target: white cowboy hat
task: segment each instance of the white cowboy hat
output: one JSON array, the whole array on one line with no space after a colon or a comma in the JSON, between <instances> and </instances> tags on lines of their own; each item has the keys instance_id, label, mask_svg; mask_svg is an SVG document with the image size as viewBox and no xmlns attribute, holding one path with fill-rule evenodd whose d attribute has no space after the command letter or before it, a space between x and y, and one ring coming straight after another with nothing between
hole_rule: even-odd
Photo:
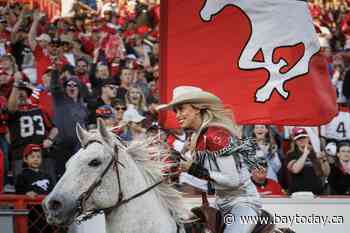
<instances>
[{"instance_id":1,"label":"white cowboy hat","mask_svg":"<svg viewBox=\"0 0 350 233\"><path fill-rule=\"evenodd\" d=\"M173 91L173 95L172 99L170 103L157 106L156 109L159 110L168 109L173 107L179 104L190 103L201 103L218 104L222 104L222 102L219 97L218 97L211 93L204 91L200 88L191 86L178 86L180 87L176 87Z\"/></svg>"}]
</instances>

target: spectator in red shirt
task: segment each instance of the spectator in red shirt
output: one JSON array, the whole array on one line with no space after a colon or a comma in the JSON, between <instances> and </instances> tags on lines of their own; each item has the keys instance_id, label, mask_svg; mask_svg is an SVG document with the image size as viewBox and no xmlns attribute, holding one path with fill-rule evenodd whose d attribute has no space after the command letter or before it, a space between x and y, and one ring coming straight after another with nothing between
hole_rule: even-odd
<instances>
[{"instance_id":1,"label":"spectator in red shirt","mask_svg":"<svg viewBox=\"0 0 350 233\"><path fill-rule=\"evenodd\" d=\"M254 168L251 173L251 179L253 183L254 183L256 187L258 192L262 195L266 196L271 195L285 195L282 188L279 183L271 179L267 178L267 172L268 164L265 158L259 158L259 168Z\"/></svg>"},{"instance_id":2,"label":"spectator in red shirt","mask_svg":"<svg viewBox=\"0 0 350 233\"><path fill-rule=\"evenodd\" d=\"M60 44L60 40L56 38L52 38L47 34L43 33L37 38L36 35L37 28L43 15L38 13L34 13L33 18L33 23L30 30L28 35L29 45L33 52L35 57L37 73L37 78L36 82L40 84L43 82L42 77L45 72L49 66L55 65L62 66L68 63L66 59L61 55L59 48Z\"/></svg>"}]
</instances>

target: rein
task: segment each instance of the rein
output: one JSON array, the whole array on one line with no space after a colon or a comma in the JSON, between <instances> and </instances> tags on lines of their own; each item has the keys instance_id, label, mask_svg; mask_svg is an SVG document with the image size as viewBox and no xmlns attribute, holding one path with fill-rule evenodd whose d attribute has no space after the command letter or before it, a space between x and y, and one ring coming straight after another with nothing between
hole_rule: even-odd
<instances>
[{"instance_id":1,"label":"rein","mask_svg":"<svg viewBox=\"0 0 350 233\"><path fill-rule=\"evenodd\" d=\"M118 160L119 150L117 146L114 146L114 152L115 156L113 156L106 167L101 174L92 184L85 192L80 195L77 201L77 210L76 221L78 224L91 218L99 214L107 213L113 210L113 209L117 209L121 206L142 195L150 191L162 183L166 179L163 179L147 188L135 194L128 198L124 199L123 193L121 189L120 176L118 163L124 168L126 167ZM95 209L84 214L83 211L86 200L90 197L93 192L102 182L103 177L104 177L111 167L113 165L116 171L117 176L119 193L117 203L111 206L111 207ZM102 144L99 140L90 140L84 147L85 150L90 144L97 143Z\"/></svg>"}]
</instances>

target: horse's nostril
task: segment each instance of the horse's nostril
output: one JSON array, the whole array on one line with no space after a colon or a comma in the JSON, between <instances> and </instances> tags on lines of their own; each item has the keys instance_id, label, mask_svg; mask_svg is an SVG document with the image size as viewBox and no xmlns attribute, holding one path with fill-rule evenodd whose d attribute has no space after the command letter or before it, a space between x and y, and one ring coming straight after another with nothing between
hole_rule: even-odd
<instances>
[{"instance_id":1,"label":"horse's nostril","mask_svg":"<svg viewBox=\"0 0 350 233\"><path fill-rule=\"evenodd\" d=\"M56 200L52 200L50 201L48 206L50 210L56 211L60 209L61 207L62 209L62 203L60 201Z\"/></svg>"}]
</instances>

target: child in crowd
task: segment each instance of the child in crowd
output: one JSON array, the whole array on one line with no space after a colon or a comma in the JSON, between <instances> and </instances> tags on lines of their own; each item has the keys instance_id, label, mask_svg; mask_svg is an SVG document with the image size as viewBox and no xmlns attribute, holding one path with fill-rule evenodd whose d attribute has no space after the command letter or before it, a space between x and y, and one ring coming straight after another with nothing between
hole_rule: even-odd
<instances>
[{"instance_id":1,"label":"child in crowd","mask_svg":"<svg viewBox=\"0 0 350 233\"><path fill-rule=\"evenodd\" d=\"M15 188L16 188L16 193L20 194L24 194L29 196L33 198L39 195L44 195L49 193L53 188L53 183L50 177L40 171L40 167L42 163L42 157L41 146L37 144L28 144L25 148L23 154L23 160L25 164L26 168L22 172L22 173L17 176Z\"/></svg>"},{"instance_id":2,"label":"child in crowd","mask_svg":"<svg viewBox=\"0 0 350 233\"><path fill-rule=\"evenodd\" d=\"M23 153L23 157L24 165L27 167L23 169L22 173L17 176L15 187L17 194L24 194L32 198L34 198L39 195L45 195L49 193L53 188L53 183L49 175L45 174L39 170L42 163L42 155L41 146L37 144L28 144L25 148ZM29 233L33 233L37 232L48 233L52 232L52 228L47 224L41 205L34 205L29 214L28 219Z\"/></svg>"}]
</instances>

